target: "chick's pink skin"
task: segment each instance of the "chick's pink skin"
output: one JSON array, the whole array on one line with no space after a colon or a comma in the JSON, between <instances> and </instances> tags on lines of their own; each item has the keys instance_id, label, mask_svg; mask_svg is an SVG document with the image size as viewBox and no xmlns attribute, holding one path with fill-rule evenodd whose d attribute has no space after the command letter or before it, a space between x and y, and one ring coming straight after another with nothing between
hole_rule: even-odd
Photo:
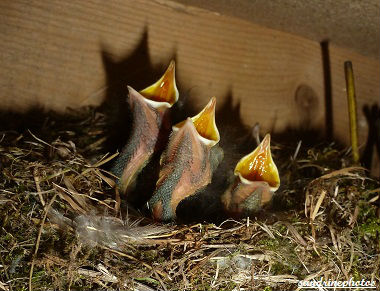
<instances>
[{"instance_id":1,"label":"chick's pink skin","mask_svg":"<svg viewBox=\"0 0 380 291\"><path fill-rule=\"evenodd\" d=\"M215 112L216 100L214 96L201 112L197 115L175 125L166 150L162 156L160 173L155 192L149 202L155 220L164 221L170 221L175 219L177 206L184 199L189 196L194 194L211 182L212 173L219 162L218 158L214 158L214 149L220 138L218 130L215 123Z\"/></svg>"},{"instance_id":2,"label":"chick's pink skin","mask_svg":"<svg viewBox=\"0 0 380 291\"><path fill-rule=\"evenodd\" d=\"M254 182L250 184L246 184L241 181L239 177L235 177L234 181L227 190L222 197L222 202L225 208L227 215L234 218L239 218L244 216L248 216L253 213L258 212L262 207L266 205L271 201L273 194L267 182L259 181Z\"/></svg>"},{"instance_id":3,"label":"chick's pink skin","mask_svg":"<svg viewBox=\"0 0 380 291\"><path fill-rule=\"evenodd\" d=\"M143 90L138 92L128 85L129 96L128 100L133 118L132 121L132 130L130 138L116 162L114 166L111 170L116 176L120 177L118 187L122 194L127 193L133 187L138 175L151 158L154 153L162 150L166 143L170 132L170 126L169 109L178 99L178 92L175 80L175 63L172 61L163 76L155 83Z\"/></svg>"},{"instance_id":4,"label":"chick's pink skin","mask_svg":"<svg viewBox=\"0 0 380 291\"><path fill-rule=\"evenodd\" d=\"M212 174L210 163L210 147L206 146L199 138L198 133L189 117L185 123L178 131L173 133L171 137L166 151L163 156L161 169L155 192L152 198L149 202L155 220L162 221L169 221L175 218L175 211L180 201L193 194L199 189L210 183Z\"/></svg>"},{"instance_id":5,"label":"chick's pink skin","mask_svg":"<svg viewBox=\"0 0 380 291\"><path fill-rule=\"evenodd\" d=\"M125 166L120 179L119 188L122 193L126 193L129 187L132 186L133 182L141 169L148 161L155 151L160 150L163 146L165 142L165 138L168 134L169 124L166 112L166 109L158 109L154 108L144 100L143 96L132 88L128 86L129 92L129 100L133 115L133 129L128 143L124 149L121 155L126 155L126 160L122 162ZM159 139L160 136L163 140L161 143Z\"/></svg>"}]
</instances>

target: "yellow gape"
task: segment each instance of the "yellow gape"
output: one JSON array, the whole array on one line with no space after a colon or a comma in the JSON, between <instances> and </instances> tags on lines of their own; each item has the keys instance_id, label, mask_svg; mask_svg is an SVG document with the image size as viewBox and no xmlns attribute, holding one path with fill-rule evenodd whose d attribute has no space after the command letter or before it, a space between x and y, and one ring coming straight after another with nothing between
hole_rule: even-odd
<instances>
[{"instance_id":1,"label":"yellow gape","mask_svg":"<svg viewBox=\"0 0 380 291\"><path fill-rule=\"evenodd\" d=\"M139 92L142 95L146 98L153 101L160 102L167 102L170 108L178 99L178 90L176 86L175 77L175 62L172 60L169 66L163 76L155 83Z\"/></svg>"},{"instance_id":2,"label":"yellow gape","mask_svg":"<svg viewBox=\"0 0 380 291\"><path fill-rule=\"evenodd\" d=\"M216 145L219 142L220 138L219 132L215 120L215 116L216 98L212 97L207 105L203 109L200 113L193 117L191 119L197 131L200 136L202 141L207 145L212 146ZM186 120L174 125L172 130L177 130L185 124Z\"/></svg>"},{"instance_id":3,"label":"yellow gape","mask_svg":"<svg viewBox=\"0 0 380 291\"><path fill-rule=\"evenodd\" d=\"M235 169L234 174L241 178L242 182L247 183L255 181L263 181L267 182L273 191L277 190L280 184L280 180L278 171L276 166L272 158L270 148L270 134L267 134L263 140L257 148L251 153L242 158L238 163Z\"/></svg>"}]
</instances>

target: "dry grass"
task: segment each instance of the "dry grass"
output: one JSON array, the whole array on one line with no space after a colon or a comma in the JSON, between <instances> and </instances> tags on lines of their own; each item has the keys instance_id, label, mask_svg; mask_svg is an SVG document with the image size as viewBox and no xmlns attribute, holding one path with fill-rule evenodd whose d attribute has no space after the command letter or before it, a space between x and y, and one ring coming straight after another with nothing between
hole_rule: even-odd
<instances>
[{"instance_id":1,"label":"dry grass","mask_svg":"<svg viewBox=\"0 0 380 291\"><path fill-rule=\"evenodd\" d=\"M337 149L335 145L320 145L309 149L302 147L295 153L298 144L274 146L274 154L282 176L282 186L276 197L273 209L254 218L237 221L227 220L219 225L208 223L188 225L157 225L135 213L127 213L114 189L112 176L102 169L102 165L113 157L102 153L102 145L106 138L104 132L105 117L90 107L70 114L64 125L50 118L46 126L49 130L42 132L4 132L0 134L0 222L1 226L0 247L0 290L64 290L119 290L295 290L299 280L324 278L337 280L360 279L374 280L379 288L380 255L378 202L380 193L379 182L369 178L361 167L350 167L346 152ZM83 127L90 133L83 134Z\"/></svg>"}]
</instances>

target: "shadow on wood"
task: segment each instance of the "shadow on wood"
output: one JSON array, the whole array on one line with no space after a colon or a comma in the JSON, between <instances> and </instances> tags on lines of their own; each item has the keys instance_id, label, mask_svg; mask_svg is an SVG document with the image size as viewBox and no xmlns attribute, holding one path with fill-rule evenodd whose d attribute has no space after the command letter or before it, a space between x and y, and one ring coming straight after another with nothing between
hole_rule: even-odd
<instances>
[{"instance_id":1,"label":"shadow on wood","mask_svg":"<svg viewBox=\"0 0 380 291\"><path fill-rule=\"evenodd\" d=\"M380 111L378 103L371 106L367 105L363 107L363 112L366 118L368 125L368 136L366 144L362 155L361 162L369 171L372 167L372 162L375 151L380 159ZM378 175L380 173L373 173Z\"/></svg>"}]
</instances>

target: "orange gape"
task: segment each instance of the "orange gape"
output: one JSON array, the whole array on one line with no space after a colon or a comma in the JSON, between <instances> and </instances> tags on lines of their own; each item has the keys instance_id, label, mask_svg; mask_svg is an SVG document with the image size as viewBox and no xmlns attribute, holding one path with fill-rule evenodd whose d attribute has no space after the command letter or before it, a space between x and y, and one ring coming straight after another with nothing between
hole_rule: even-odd
<instances>
[{"instance_id":1,"label":"orange gape","mask_svg":"<svg viewBox=\"0 0 380 291\"><path fill-rule=\"evenodd\" d=\"M270 136L271 135L267 134L261 143L253 152L246 156L241 159L238 163L235 169L235 175L239 174L244 178L249 181L264 181L268 183L271 187L278 187L280 182L278 173L277 168L272 159L270 148Z\"/></svg>"},{"instance_id":2,"label":"orange gape","mask_svg":"<svg viewBox=\"0 0 380 291\"><path fill-rule=\"evenodd\" d=\"M204 109L196 116L192 118L195 127L200 136L210 140L215 141L219 140L219 134L217 130L215 130L216 126L215 125L215 114L216 98L212 97L210 101Z\"/></svg>"},{"instance_id":3,"label":"orange gape","mask_svg":"<svg viewBox=\"0 0 380 291\"><path fill-rule=\"evenodd\" d=\"M172 105L177 101L178 92L176 87L175 80L175 64L172 60L169 66L164 74L157 82L141 91L140 90L140 94L144 96L144 97L153 101L160 102L166 102Z\"/></svg>"},{"instance_id":4,"label":"orange gape","mask_svg":"<svg viewBox=\"0 0 380 291\"><path fill-rule=\"evenodd\" d=\"M206 144L212 146L218 143L220 139L220 135L215 122L215 118L216 98L212 97L207 105L203 109L200 113L193 117L191 119L197 131L199 136L207 140ZM186 120L180 122L173 127L174 132L180 128L185 125Z\"/></svg>"}]
</instances>

